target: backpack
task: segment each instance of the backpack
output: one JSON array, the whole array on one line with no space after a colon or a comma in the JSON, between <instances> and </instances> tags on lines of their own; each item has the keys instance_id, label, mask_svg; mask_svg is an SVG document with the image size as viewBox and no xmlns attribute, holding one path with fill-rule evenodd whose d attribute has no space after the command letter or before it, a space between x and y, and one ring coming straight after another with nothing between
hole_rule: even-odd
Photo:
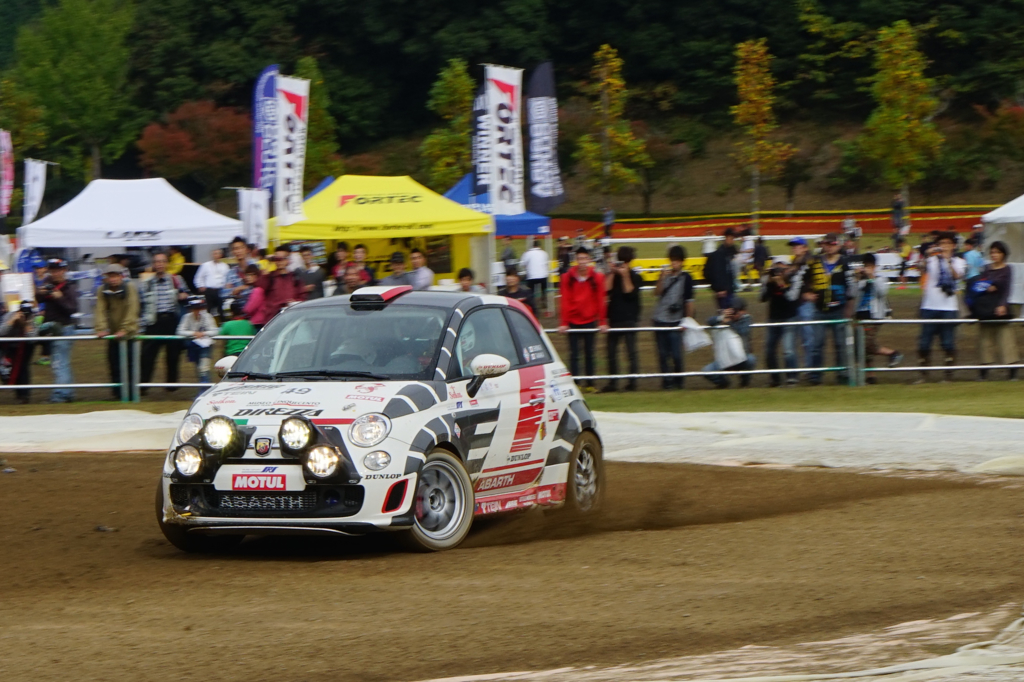
<instances>
[{"instance_id":1,"label":"backpack","mask_svg":"<svg viewBox=\"0 0 1024 682\"><path fill-rule=\"evenodd\" d=\"M990 280L983 273L967 280L965 287L965 303L974 318L980 320L987 320L996 319L997 295L987 290L991 284Z\"/></svg>"}]
</instances>

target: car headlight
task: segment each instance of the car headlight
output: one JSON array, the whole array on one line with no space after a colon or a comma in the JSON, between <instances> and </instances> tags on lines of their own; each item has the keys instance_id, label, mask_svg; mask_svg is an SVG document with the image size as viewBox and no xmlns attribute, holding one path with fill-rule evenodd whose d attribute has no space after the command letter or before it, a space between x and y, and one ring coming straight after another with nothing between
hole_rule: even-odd
<instances>
[{"instance_id":1,"label":"car headlight","mask_svg":"<svg viewBox=\"0 0 1024 682\"><path fill-rule=\"evenodd\" d=\"M366 447L372 447L383 441L389 433L391 428L391 422L387 417L381 414L368 414L357 418L351 425L349 431L350 440L357 446Z\"/></svg>"},{"instance_id":2,"label":"car headlight","mask_svg":"<svg viewBox=\"0 0 1024 682\"><path fill-rule=\"evenodd\" d=\"M387 452L381 451L375 451L366 455L363 460L364 467L374 471L379 471L387 467L391 462L391 457Z\"/></svg>"},{"instance_id":3,"label":"car headlight","mask_svg":"<svg viewBox=\"0 0 1024 682\"><path fill-rule=\"evenodd\" d=\"M191 445L182 445L176 452L174 458L175 466L179 473L185 476L194 476L200 469L203 461L202 456L198 449Z\"/></svg>"},{"instance_id":4,"label":"car headlight","mask_svg":"<svg viewBox=\"0 0 1024 682\"><path fill-rule=\"evenodd\" d=\"M202 435L206 446L210 449L215 451L219 451L223 450L229 446L236 435L236 427L234 422L229 418L222 416L217 416L208 420L202 430Z\"/></svg>"},{"instance_id":5,"label":"car headlight","mask_svg":"<svg viewBox=\"0 0 1024 682\"><path fill-rule=\"evenodd\" d=\"M203 420L198 414L188 414L184 419L180 425L177 432L177 436L179 443L185 443L192 439L203 427Z\"/></svg>"},{"instance_id":6,"label":"car headlight","mask_svg":"<svg viewBox=\"0 0 1024 682\"><path fill-rule=\"evenodd\" d=\"M319 446L311 449L306 458L306 466L312 475L318 478L325 478L331 476L337 470L340 459L335 449L327 446Z\"/></svg>"},{"instance_id":7,"label":"car headlight","mask_svg":"<svg viewBox=\"0 0 1024 682\"><path fill-rule=\"evenodd\" d=\"M312 429L308 422L295 418L289 418L282 423L280 431L280 439L286 448L292 451L298 451L308 446L312 438Z\"/></svg>"}]
</instances>

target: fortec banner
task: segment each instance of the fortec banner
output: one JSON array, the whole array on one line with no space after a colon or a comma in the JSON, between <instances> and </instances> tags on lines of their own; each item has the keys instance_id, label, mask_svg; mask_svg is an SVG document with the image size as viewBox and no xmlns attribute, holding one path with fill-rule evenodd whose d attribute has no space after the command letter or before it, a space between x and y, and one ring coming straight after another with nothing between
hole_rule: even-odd
<instances>
[{"instance_id":1,"label":"fortec banner","mask_svg":"<svg viewBox=\"0 0 1024 682\"><path fill-rule=\"evenodd\" d=\"M526 100L528 165L527 204L529 211L541 214L549 213L565 201L565 194L561 179L557 153L558 127L558 111L552 62L544 62L533 72L526 89Z\"/></svg>"},{"instance_id":2,"label":"fortec banner","mask_svg":"<svg viewBox=\"0 0 1024 682\"><path fill-rule=\"evenodd\" d=\"M487 194L490 189L490 173L491 159L490 155L491 143L491 129L487 103L487 88L485 84L480 86L474 99L473 108L473 130L472 147L473 183L472 194L478 196Z\"/></svg>"},{"instance_id":3,"label":"fortec banner","mask_svg":"<svg viewBox=\"0 0 1024 682\"><path fill-rule=\"evenodd\" d=\"M253 186L272 192L274 188L277 166L276 138L277 130L277 99L276 86L278 74L278 65L271 65L264 70L257 80L254 93L253 110Z\"/></svg>"},{"instance_id":4,"label":"fortec banner","mask_svg":"<svg viewBox=\"0 0 1024 682\"><path fill-rule=\"evenodd\" d=\"M278 226L289 225L306 219L303 209L303 180L307 133L309 94L310 80L282 76L276 77L277 85L277 136L278 146L275 194L275 213Z\"/></svg>"},{"instance_id":5,"label":"fortec banner","mask_svg":"<svg viewBox=\"0 0 1024 682\"><path fill-rule=\"evenodd\" d=\"M9 215L14 185L14 153L10 133L5 130L0 130L0 217Z\"/></svg>"},{"instance_id":6,"label":"fortec banner","mask_svg":"<svg viewBox=\"0 0 1024 682\"><path fill-rule=\"evenodd\" d=\"M24 212L23 225L30 223L35 219L41 206L45 187L47 162L31 159L25 159L24 199L23 206Z\"/></svg>"},{"instance_id":7,"label":"fortec banner","mask_svg":"<svg viewBox=\"0 0 1024 682\"><path fill-rule=\"evenodd\" d=\"M522 69L487 65L485 73L487 108L491 130L490 169L490 201L494 215L514 215L526 212L523 185L524 176L520 118L522 102Z\"/></svg>"},{"instance_id":8,"label":"fortec banner","mask_svg":"<svg viewBox=\"0 0 1024 682\"><path fill-rule=\"evenodd\" d=\"M249 244L255 244L260 248L267 248L269 243L267 225L269 214L270 193L264 189L240 189L238 193L239 207L239 214L243 224L243 236Z\"/></svg>"}]
</instances>

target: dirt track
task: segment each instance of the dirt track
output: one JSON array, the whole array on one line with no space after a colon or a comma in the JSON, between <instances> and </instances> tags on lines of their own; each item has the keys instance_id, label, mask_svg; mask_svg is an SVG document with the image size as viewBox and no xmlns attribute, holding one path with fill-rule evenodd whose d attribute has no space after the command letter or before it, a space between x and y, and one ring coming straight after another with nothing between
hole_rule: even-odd
<instances>
[{"instance_id":1,"label":"dirt track","mask_svg":"<svg viewBox=\"0 0 1024 682\"><path fill-rule=\"evenodd\" d=\"M912 480L826 471L793 471L636 464L609 465L610 491L606 513L589 527L570 527L538 513L480 525L464 549L439 555L403 555L379 538L348 541L273 538L249 542L231 556L198 557L181 554L162 539L153 520L152 497L160 455L8 456L17 473L0 475L5 524L0 530L0 680L145 680L410 680L461 674L553 668L573 664L609 664L716 650L728 647L819 639L915 619L981 611L1024 598L1024 566L1019 557L1024 528L1024 492L1020 488L939 480Z\"/></svg>"}]
</instances>

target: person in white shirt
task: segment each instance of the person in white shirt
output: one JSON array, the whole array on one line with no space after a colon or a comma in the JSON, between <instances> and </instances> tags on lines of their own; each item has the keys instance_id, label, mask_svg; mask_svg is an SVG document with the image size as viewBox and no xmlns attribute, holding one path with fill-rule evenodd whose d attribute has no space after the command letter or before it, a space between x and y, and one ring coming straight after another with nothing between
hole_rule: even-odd
<instances>
[{"instance_id":1,"label":"person in white shirt","mask_svg":"<svg viewBox=\"0 0 1024 682\"><path fill-rule=\"evenodd\" d=\"M193 279L193 283L199 293L203 295L206 300L209 313L215 316L220 315L222 303L221 291L225 286L230 268L226 263L222 262L223 250L215 248L211 255L212 260L201 264Z\"/></svg>"},{"instance_id":2,"label":"person in white shirt","mask_svg":"<svg viewBox=\"0 0 1024 682\"><path fill-rule=\"evenodd\" d=\"M548 279L550 267L550 260L548 254L541 248L539 239L533 239L531 248L522 254L519 262L520 266L525 272L525 286L532 291L534 302L538 309L546 307Z\"/></svg>"},{"instance_id":3,"label":"person in white shirt","mask_svg":"<svg viewBox=\"0 0 1024 682\"><path fill-rule=\"evenodd\" d=\"M426 258L423 252L419 249L413 249L410 253L410 261L413 268L411 273L413 280L413 286L414 290L424 290L434 284L434 273L426 264Z\"/></svg>"},{"instance_id":4,"label":"person in white shirt","mask_svg":"<svg viewBox=\"0 0 1024 682\"><path fill-rule=\"evenodd\" d=\"M922 285L921 318L927 320L943 320L959 318L958 284L966 273L966 261L954 255L956 236L953 232L944 232L939 234L934 245L929 248L923 269ZM924 323L921 327L918 352L921 366L926 367L930 364L931 349L935 336L939 336L945 359L946 366L956 365L955 324ZM916 383L924 383L927 378L927 372L923 371ZM952 379L952 371L947 370L945 374L946 381Z\"/></svg>"},{"instance_id":5,"label":"person in white shirt","mask_svg":"<svg viewBox=\"0 0 1024 682\"><path fill-rule=\"evenodd\" d=\"M709 229L705 233L705 238L702 243L702 255L706 257L717 250L718 246L718 240L714 233L714 231Z\"/></svg>"}]
</instances>

